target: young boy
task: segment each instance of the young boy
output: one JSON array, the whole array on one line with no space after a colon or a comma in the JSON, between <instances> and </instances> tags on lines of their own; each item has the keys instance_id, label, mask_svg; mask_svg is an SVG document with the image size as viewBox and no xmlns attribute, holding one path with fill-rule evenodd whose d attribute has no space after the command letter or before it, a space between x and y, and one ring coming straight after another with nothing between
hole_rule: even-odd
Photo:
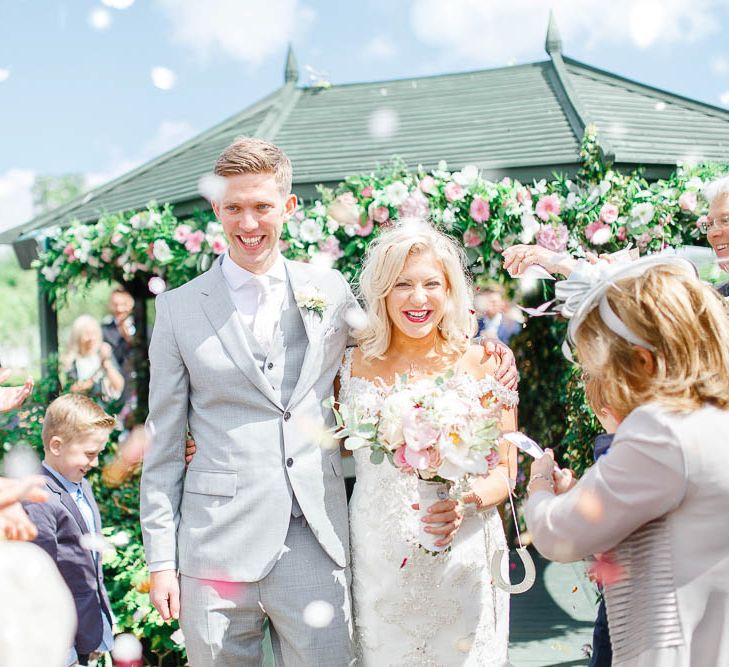
<instances>
[{"instance_id":1,"label":"young boy","mask_svg":"<svg viewBox=\"0 0 729 667\"><path fill-rule=\"evenodd\" d=\"M88 397L76 393L61 396L52 402L46 411L42 432L44 448L43 474L45 475L48 499L45 503L22 502L38 531L36 543L51 555L74 598L78 620L75 642L67 664L87 665L91 653L110 651L113 642L111 606L104 585L100 554L81 545L85 535L99 534L101 530L99 511L89 484L84 478L90 469L98 465L98 457L104 447L116 421Z\"/></svg>"}]
</instances>

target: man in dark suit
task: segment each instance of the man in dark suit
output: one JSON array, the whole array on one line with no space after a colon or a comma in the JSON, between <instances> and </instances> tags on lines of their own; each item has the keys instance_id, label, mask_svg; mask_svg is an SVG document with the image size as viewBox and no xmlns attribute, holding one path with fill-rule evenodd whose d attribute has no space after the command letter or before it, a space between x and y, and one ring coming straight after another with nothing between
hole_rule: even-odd
<instances>
[{"instance_id":1,"label":"man in dark suit","mask_svg":"<svg viewBox=\"0 0 729 667\"><path fill-rule=\"evenodd\" d=\"M97 466L99 454L103 449L116 421L87 397L76 393L59 396L48 408L44 420L42 435L45 454L43 464L48 500L44 503L22 502L38 532L35 543L46 551L56 563L74 598L78 620L75 643L67 664L87 665L90 654L111 650L113 642L111 605L103 582L101 559L96 538L101 536L101 524L99 511L90 486L85 476L90 469Z\"/></svg>"},{"instance_id":2,"label":"man in dark suit","mask_svg":"<svg viewBox=\"0 0 729 667\"><path fill-rule=\"evenodd\" d=\"M477 337L498 338L503 344L508 345L510 338L518 333L522 327L521 323L509 317L507 310L507 304L503 287L497 284L487 286L477 293L475 300L478 322L478 328Z\"/></svg>"}]
</instances>

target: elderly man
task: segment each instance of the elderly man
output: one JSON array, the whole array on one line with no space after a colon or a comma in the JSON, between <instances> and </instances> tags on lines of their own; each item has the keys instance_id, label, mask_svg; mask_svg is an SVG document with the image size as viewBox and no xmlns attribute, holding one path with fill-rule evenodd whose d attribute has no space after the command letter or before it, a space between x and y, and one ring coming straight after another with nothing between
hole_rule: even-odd
<instances>
[{"instance_id":1,"label":"elderly man","mask_svg":"<svg viewBox=\"0 0 729 667\"><path fill-rule=\"evenodd\" d=\"M729 272L729 176L724 176L708 184L704 190L704 194L709 204L709 213L701 224L701 231L707 234L707 238L717 255L720 266L725 272ZM718 290L725 296L729 296L729 280L717 285Z\"/></svg>"}]
</instances>

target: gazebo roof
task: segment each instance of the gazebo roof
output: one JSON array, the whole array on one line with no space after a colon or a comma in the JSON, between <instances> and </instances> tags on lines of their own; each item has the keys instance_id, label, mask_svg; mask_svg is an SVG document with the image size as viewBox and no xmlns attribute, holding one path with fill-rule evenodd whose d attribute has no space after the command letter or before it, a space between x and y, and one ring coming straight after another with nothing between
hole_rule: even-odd
<instances>
[{"instance_id":1,"label":"gazebo roof","mask_svg":"<svg viewBox=\"0 0 729 667\"><path fill-rule=\"evenodd\" d=\"M715 162L729 160L729 111L635 82L562 56L561 41L551 18L545 47L550 58L543 62L471 72L355 84L299 86L297 63L289 50L283 86L257 103L159 157L31 221L0 234L0 243L13 243L21 263L26 266L35 254L35 234L44 228L77 219L93 222L101 213L144 208L151 201L174 204L179 215L208 205L198 192L198 179L210 171L218 153L238 135L258 136L275 142L287 152L294 165L294 190L303 197L313 196L316 183L335 183L352 173L371 170L396 155L412 166L421 164L428 170L444 159L454 168L475 163L491 178L508 175L522 180L547 176L554 171L572 173L578 168L580 144L585 125L597 124L602 150L620 167L645 166L649 177L667 175L677 163L693 157ZM377 140L368 130L368 124L377 112L388 114L391 136Z\"/></svg>"}]
</instances>

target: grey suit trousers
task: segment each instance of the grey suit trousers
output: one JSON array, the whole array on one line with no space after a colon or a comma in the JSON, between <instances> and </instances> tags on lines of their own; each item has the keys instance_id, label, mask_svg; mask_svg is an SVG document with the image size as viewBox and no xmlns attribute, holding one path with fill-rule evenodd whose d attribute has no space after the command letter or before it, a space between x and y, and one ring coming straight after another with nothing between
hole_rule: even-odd
<instances>
[{"instance_id":1,"label":"grey suit trousers","mask_svg":"<svg viewBox=\"0 0 729 667\"><path fill-rule=\"evenodd\" d=\"M292 517L281 556L271 571L261 581L246 583L219 582L181 575L181 624L191 667L224 667L261 666L263 657L262 646L264 616L269 616L271 636L277 667L346 667L353 663L351 604L349 591L350 579L349 569L339 567L322 548L303 517Z\"/></svg>"}]
</instances>

